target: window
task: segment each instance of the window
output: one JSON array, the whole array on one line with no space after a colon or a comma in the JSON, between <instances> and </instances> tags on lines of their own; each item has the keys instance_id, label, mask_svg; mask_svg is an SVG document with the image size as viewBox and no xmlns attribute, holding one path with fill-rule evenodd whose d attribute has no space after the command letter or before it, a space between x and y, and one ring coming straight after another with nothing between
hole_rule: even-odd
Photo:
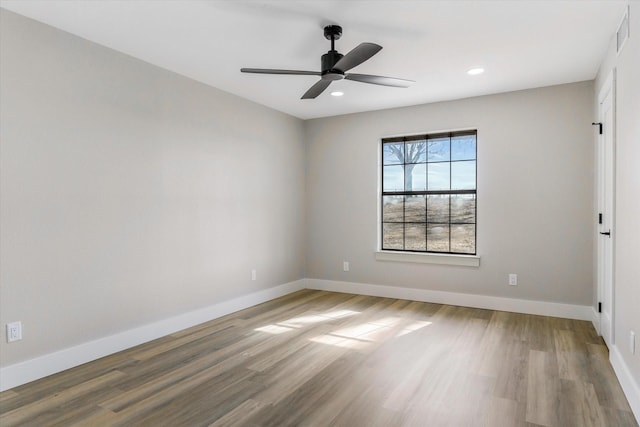
<instances>
[{"instance_id":1,"label":"window","mask_svg":"<svg viewBox=\"0 0 640 427\"><path fill-rule=\"evenodd\" d=\"M476 251L476 140L477 132L475 130L382 139L381 249L386 250L475 255Z\"/></svg>"}]
</instances>

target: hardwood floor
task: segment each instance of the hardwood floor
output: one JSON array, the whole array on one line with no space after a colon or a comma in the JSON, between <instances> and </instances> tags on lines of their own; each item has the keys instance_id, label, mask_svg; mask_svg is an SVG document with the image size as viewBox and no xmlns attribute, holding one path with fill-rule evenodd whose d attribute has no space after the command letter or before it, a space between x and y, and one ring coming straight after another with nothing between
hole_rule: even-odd
<instances>
[{"instance_id":1,"label":"hardwood floor","mask_svg":"<svg viewBox=\"0 0 640 427\"><path fill-rule=\"evenodd\" d=\"M1 393L0 398L0 426L67 426L391 426L638 426L608 360L608 350L589 322L373 297L304 290Z\"/></svg>"}]
</instances>

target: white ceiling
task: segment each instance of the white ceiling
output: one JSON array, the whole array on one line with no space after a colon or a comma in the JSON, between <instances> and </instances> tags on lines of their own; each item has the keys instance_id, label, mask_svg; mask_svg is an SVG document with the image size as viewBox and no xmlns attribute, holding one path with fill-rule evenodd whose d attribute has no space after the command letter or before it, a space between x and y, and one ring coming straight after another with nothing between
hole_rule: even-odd
<instances>
[{"instance_id":1,"label":"white ceiling","mask_svg":"<svg viewBox=\"0 0 640 427\"><path fill-rule=\"evenodd\" d=\"M627 0L584 0L420 1L399 0L383 1L349 0L286 1L268 0L241 1L153 0L0 0L0 6L164 68L303 119L403 106L593 79L626 8ZM411 88L393 88L347 81L334 82L330 89L346 92L342 98L331 97L327 90L315 100L300 100L301 95L319 78L313 76L288 76L245 74L239 72L240 67L320 70L320 56L330 49L330 43L323 37L323 27L329 23L343 26L343 36L335 45L343 55L363 41L383 45L383 50L351 72L404 78L417 81ZM465 71L476 66L485 67L486 73L474 77L468 76Z\"/></svg>"}]
</instances>

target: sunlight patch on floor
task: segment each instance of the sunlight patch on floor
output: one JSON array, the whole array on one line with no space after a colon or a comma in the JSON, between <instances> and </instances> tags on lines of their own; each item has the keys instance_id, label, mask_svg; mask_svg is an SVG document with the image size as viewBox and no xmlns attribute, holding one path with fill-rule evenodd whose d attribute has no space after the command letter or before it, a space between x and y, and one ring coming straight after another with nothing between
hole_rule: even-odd
<instances>
[{"instance_id":1,"label":"sunlight patch on floor","mask_svg":"<svg viewBox=\"0 0 640 427\"><path fill-rule=\"evenodd\" d=\"M404 319L397 317L387 317L344 328L316 337L309 339L311 341L340 347L357 348L363 348L369 344L378 340L398 329L399 325ZM415 321L402 328L394 337L403 336L421 329L432 324L432 322L422 321Z\"/></svg>"},{"instance_id":2,"label":"sunlight patch on floor","mask_svg":"<svg viewBox=\"0 0 640 427\"><path fill-rule=\"evenodd\" d=\"M335 310L337 311L332 311L322 314L321 316L327 317L333 319L337 319L347 317L358 314L361 312L349 310Z\"/></svg>"},{"instance_id":3,"label":"sunlight patch on floor","mask_svg":"<svg viewBox=\"0 0 640 427\"><path fill-rule=\"evenodd\" d=\"M421 329L432 324L432 322L422 321L416 321L406 327L396 335L396 337L400 337Z\"/></svg>"},{"instance_id":4,"label":"sunlight patch on floor","mask_svg":"<svg viewBox=\"0 0 640 427\"><path fill-rule=\"evenodd\" d=\"M296 317L280 322L264 326L254 329L255 331L264 332L272 334L279 334L302 328L307 325L339 319L359 314L361 312L350 310L336 310L323 313Z\"/></svg>"},{"instance_id":5,"label":"sunlight patch on floor","mask_svg":"<svg viewBox=\"0 0 640 427\"><path fill-rule=\"evenodd\" d=\"M393 328L397 328L404 319L391 316L377 319L367 322L339 329L328 334L312 338L311 341L340 347L361 348L369 342L375 341L382 336L387 335ZM347 310L337 310L328 312L295 317L279 322L253 329L257 331L276 335L300 329L310 325L348 317L361 313L357 311ZM431 324L431 322L423 321L415 321L402 328L394 337L400 337L421 329Z\"/></svg>"},{"instance_id":6,"label":"sunlight patch on floor","mask_svg":"<svg viewBox=\"0 0 640 427\"><path fill-rule=\"evenodd\" d=\"M263 332L276 335L294 330L293 328L276 325L271 324L273 325L267 325L253 330Z\"/></svg>"},{"instance_id":7,"label":"sunlight patch on floor","mask_svg":"<svg viewBox=\"0 0 640 427\"><path fill-rule=\"evenodd\" d=\"M404 319L397 317L387 317L369 322L370 323L376 325L388 327L396 325L401 321Z\"/></svg>"},{"instance_id":8,"label":"sunlight patch on floor","mask_svg":"<svg viewBox=\"0 0 640 427\"><path fill-rule=\"evenodd\" d=\"M337 330L330 334L350 338L356 338L363 335L367 334L373 331L384 327L370 323L364 323L357 325Z\"/></svg>"},{"instance_id":9,"label":"sunlight patch on floor","mask_svg":"<svg viewBox=\"0 0 640 427\"><path fill-rule=\"evenodd\" d=\"M294 318L278 323L280 325L298 328L305 326L303 325L318 323L323 322L329 320L328 318L318 315L311 315L309 316L303 316Z\"/></svg>"},{"instance_id":10,"label":"sunlight patch on floor","mask_svg":"<svg viewBox=\"0 0 640 427\"><path fill-rule=\"evenodd\" d=\"M334 335L330 334L327 334L311 338L310 337L310 341L334 346L355 349L360 349L365 347L369 343L354 339Z\"/></svg>"}]
</instances>

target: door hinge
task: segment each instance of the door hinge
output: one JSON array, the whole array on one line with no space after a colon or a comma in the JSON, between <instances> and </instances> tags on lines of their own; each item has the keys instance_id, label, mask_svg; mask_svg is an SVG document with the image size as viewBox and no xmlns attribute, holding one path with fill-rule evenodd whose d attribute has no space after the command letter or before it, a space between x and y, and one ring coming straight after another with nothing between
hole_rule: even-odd
<instances>
[{"instance_id":1,"label":"door hinge","mask_svg":"<svg viewBox=\"0 0 640 427\"><path fill-rule=\"evenodd\" d=\"M603 224L603 215L604 214L600 213L598 215L598 224Z\"/></svg>"},{"instance_id":2,"label":"door hinge","mask_svg":"<svg viewBox=\"0 0 640 427\"><path fill-rule=\"evenodd\" d=\"M598 302L598 313L601 313L602 311L602 303L600 302Z\"/></svg>"},{"instance_id":3,"label":"door hinge","mask_svg":"<svg viewBox=\"0 0 640 427\"><path fill-rule=\"evenodd\" d=\"M595 122L591 124L593 125L591 126L597 126L595 125L599 126L599 134L602 135L603 133L603 124L599 122Z\"/></svg>"}]
</instances>

